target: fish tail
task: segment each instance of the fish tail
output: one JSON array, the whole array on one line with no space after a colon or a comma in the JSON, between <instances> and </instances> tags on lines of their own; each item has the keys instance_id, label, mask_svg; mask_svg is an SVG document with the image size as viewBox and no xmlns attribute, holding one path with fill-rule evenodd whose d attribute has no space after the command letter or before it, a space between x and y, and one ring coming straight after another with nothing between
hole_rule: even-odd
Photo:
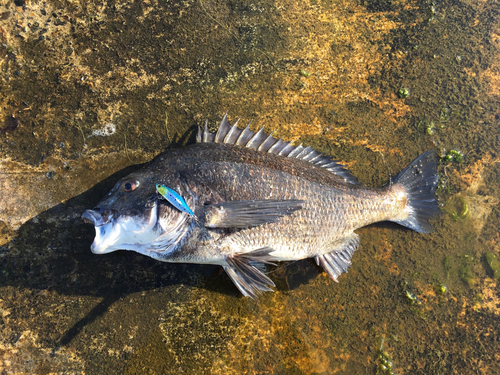
<instances>
[{"instance_id":1,"label":"fish tail","mask_svg":"<svg viewBox=\"0 0 500 375\"><path fill-rule=\"evenodd\" d=\"M406 205L405 212L406 219L398 219L390 220L421 233L431 233L433 229L428 220L440 212L440 211L435 193L439 178L437 171L436 155L436 151L428 151L418 157L396 176L393 182L394 185L401 184L405 190Z\"/></svg>"}]
</instances>

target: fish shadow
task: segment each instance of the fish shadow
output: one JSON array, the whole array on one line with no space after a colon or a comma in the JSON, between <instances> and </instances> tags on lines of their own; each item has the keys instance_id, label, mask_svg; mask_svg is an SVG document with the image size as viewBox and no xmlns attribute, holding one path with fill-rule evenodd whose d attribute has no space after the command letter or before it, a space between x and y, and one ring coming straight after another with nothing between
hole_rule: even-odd
<instances>
[{"instance_id":1,"label":"fish shadow","mask_svg":"<svg viewBox=\"0 0 500 375\"><path fill-rule=\"evenodd\" d=\"M27 290L31 291L42 290L54 291L60 295L97 297L103 299L97 305L63 335L54 346L66 346L85 327L107 311L114 302L132 293L182 284L190 286L199 285L202 280L215 271L215 266L164 263L130 251L120 251L103 255L91 254L90 247L95 234L93 226L83 221L80 217L85 210L93 207L113 187L117 180L144 166L135 165L120 170L81 194L49 209L39 214L22 225L16 232L16 237L8 243L0 248L0 287L13 287L17 291Z\"/></svg>"}]
</instances>

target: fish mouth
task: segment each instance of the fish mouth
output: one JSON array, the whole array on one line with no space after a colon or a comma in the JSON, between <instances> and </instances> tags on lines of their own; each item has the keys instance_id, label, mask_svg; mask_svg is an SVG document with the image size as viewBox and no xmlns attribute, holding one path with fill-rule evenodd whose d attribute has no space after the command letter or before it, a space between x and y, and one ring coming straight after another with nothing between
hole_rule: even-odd
<instances>
[{"instance_id":1,"label":"fish mouth","mask_svg":"<svg viewBox=\"0 0 500 375\"><path fill-rule=\"evenodd\" d=\"M87 210L82 214L81 218L95 226L95 237L91 247L92 254L104 254L119 250L132 250L137 251L154 240L158 235L158 230L156 229L158 216L156 202L153 202L152 208L150 208L150 214L146 218L134 216L122 215L117 211L112 209L106 209L98 207L91 210Z\"/></svg>"},{"instance_id":2,"label":"fish mouth","mask_svg":"<svg viewBox=\"0 0 500 375\"><path fill-rule=\"evenodd\" d=\"M111 230L113 226L113 218L114 214L112 210L99 208L96 208L92 210L86 210L81 216L83 220L94 225L96 234L95 238L91 246L91 251L96 254L102 254L110 252L115 251L108 246L104 240L106 236Z\"/></svg>"},{"instance_id":3,"label":"fish mouth","mask_svg":"<svg viewBox=\"0 0 500 375\"><path fill-rule=\"evenodd\" d=\"M108 224L113 218L113 211L100 208L97 208L93 210L87 210L83 213L81 217L87 222L93 224L96 228Z\"/></svg>"}]
</instances>

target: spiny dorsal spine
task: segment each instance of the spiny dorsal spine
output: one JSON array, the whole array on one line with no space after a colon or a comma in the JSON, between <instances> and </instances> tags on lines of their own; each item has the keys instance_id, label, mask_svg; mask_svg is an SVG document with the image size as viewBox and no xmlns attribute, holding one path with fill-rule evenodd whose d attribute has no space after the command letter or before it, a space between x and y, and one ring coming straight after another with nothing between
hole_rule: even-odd
<instances>
[{"instance_id":1,"label":"spiny dorsal spine","mask_svg":"<svg viewBox=\"0 0 500 375\"><path fill-rule=\"evenodd\" d=\"M302 144L298 146L294 146L280 138L280 139L275 138L271 135L265 135L263 126L258 132L254 132L249 128L251 121L244 130L237 127L238 119L233 126L228 122L227 111L222 120L216 133L211 133L208 129L208 119L205 123L204 131L199 127L196 139L197 143L208 143L213 142L218 143L222 143L250 148L262 152L272 153L280 156L300 159L327 170L340 177L346 182L353 184L358 184L357 178L351 175L345 168L345 166L313 149L308 146L304 148Z\"/></svg>"}]
</instances>

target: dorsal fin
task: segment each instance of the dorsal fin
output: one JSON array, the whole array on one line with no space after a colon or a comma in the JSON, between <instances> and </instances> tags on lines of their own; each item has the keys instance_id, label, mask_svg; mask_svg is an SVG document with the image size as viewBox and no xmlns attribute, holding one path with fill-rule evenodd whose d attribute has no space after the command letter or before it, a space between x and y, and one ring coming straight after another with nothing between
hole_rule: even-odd
<instances>
[{"instance_id":1,"label":"dorsal fin","mask_svg":"<svg viewBox=\"0 0 500 375\"><path fill-rule=\"evenodd\" d=\"M351 175L345 168L345 166L313 149L308 146L303 148L302 144L298 146L294 146L280 138L279 140L269 135L265 135L263 126L256 134L249 128L250 123L243 129L238 128L237 125L239 118L233 126L228 122L227 111L222 120L216 133L211 133L208 129L208 119L205 123L204 131L199 126L196 139L197 143L207 143L211 142L237 145L257 150L257 151L271 153L281 156L300 159L327 170L340 177L346 182L353 184L359 184L357 178Z\"/></svg>"}]
</instances>

